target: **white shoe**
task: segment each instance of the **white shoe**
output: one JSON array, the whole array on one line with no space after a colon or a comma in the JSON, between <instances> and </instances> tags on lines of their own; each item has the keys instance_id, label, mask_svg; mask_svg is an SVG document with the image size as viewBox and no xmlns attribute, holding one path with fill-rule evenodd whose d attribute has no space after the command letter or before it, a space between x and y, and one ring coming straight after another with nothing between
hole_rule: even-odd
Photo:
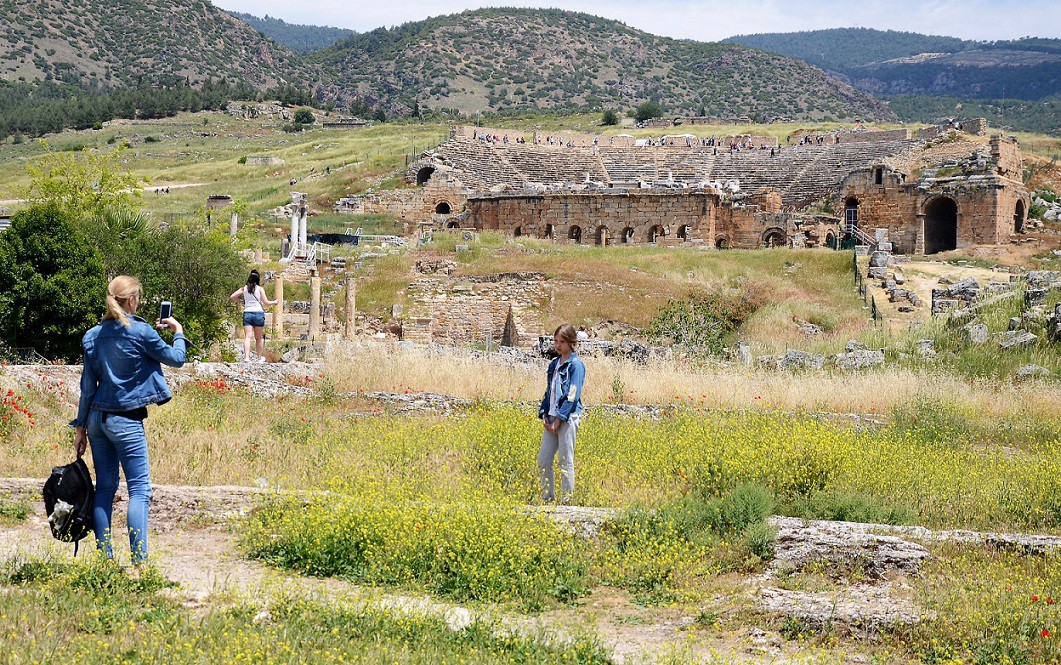
<instances>
[{"instance_id":1,"label":"white shoe","mask_svg":"<svg viewBox=\"0 0 1061 665\"><path fill-rule=\"evenodd\" d=\"M251 358L249 357L244 357L243 362L248 363L252 362Z\"/></svg>"},{"instance_id":2,"label":"white shoe","mask_svg":"<svg viewBox=\"0 0 1061 665\"><path fill-rule=\"evenodd\" d=\"M265 356L260 356L257 361L259 363L266 363L267 361Z\"/></svg>"}]
</instances>

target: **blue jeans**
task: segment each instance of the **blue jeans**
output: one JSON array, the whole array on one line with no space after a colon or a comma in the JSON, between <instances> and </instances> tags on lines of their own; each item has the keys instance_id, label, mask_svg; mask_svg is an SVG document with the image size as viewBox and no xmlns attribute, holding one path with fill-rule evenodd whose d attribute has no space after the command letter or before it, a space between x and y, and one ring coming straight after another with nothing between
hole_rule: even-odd
<instances>
[{"instance_id":1,"label":"blue jeans","mask_svg":"<svg viewBox=\"0 0 1061 665\"><path fill-rule=\"evenodd\" d=\"M129 494L127 521L133 564L146 562L148 555L148 509L151 491L147 442L143 421L91 410L88 426L88 431L96 477L96 488L93 509L93 526L98 548L108 559L113 557L111 542L111 521L114 497L119 483L119 464L124 472Z\"/></svg>"}]
</instances>

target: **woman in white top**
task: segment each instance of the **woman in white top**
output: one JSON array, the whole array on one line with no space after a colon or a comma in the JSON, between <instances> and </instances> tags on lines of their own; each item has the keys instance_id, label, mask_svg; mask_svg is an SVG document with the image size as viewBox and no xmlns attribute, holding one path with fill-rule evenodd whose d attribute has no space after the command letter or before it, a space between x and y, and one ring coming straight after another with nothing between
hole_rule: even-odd
<instances>
[{"instance_id":1,"label":"woman in white top","mask_svg":"<svg viewBox=\"0 0 1061 665\"><path fill-rule=\"evenodd\" d=\"M278 301L270 301L265 292L264 288L260 286L260 276L258 270L252 269L249 275L246 285L231 294L230 299L235 302L242 298L244 303L243 324L245 333L244 344L244 362L252 362L250 351L252 334L255 340L256 348L256 357L259 362L265 362L264 351L264 343L265 307L275 305Z\"/></svg>"}]
</instances>

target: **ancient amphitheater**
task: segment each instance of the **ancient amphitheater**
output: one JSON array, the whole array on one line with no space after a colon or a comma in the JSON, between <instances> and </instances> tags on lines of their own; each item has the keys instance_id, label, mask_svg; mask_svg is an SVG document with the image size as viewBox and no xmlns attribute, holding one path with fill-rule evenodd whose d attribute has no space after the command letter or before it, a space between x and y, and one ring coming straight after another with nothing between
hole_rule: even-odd
<instances>
[{"instance_id":1,"label":"ancient amphitheater","mask_svg":"<svg viewBox=\"0 0 1061 665\"><path fill-rule=\"evenodd\" d=\"M948 126L911 130L848 132L808 138L786 146L761 137L727 137L710 142L687 134L664 138L651 145L635 145L632 137L580 135L544 136L507 130L454 127L450 138L409 165L407 177L419 187L341 199L337 211L391 213L405 221L410 232L426 222L441 227L465 227L579 243L688 243L712 247L752 248L775 245L836 245L844 238L868 238L876 228L886 228L898 252L931 253L965 245L998 243L1021 231L1028 206L1019 147L1011 138L986 138L986 125L978 121L965 133ZM925 151L933 145L948 145L948 150ZM923 168L926 154L938 161Z\"/></svg>"}]
</instances>

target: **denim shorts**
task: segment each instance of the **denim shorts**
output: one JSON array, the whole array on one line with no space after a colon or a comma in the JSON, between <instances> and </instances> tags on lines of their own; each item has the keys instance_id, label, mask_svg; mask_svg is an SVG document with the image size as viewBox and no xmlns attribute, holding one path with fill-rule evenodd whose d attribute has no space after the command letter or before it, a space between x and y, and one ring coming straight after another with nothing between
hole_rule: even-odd
<instances>
[{"instance_id":1,"label":"denim shorts","mask_svg":"<svg viewBox=\"0 0 1061 665\"><path fill-rule=\"evenodd\" d=\"M264 312L245 312L243 315L243 326L265 327L265 316Z\"/></svg>"}]
</instances>

